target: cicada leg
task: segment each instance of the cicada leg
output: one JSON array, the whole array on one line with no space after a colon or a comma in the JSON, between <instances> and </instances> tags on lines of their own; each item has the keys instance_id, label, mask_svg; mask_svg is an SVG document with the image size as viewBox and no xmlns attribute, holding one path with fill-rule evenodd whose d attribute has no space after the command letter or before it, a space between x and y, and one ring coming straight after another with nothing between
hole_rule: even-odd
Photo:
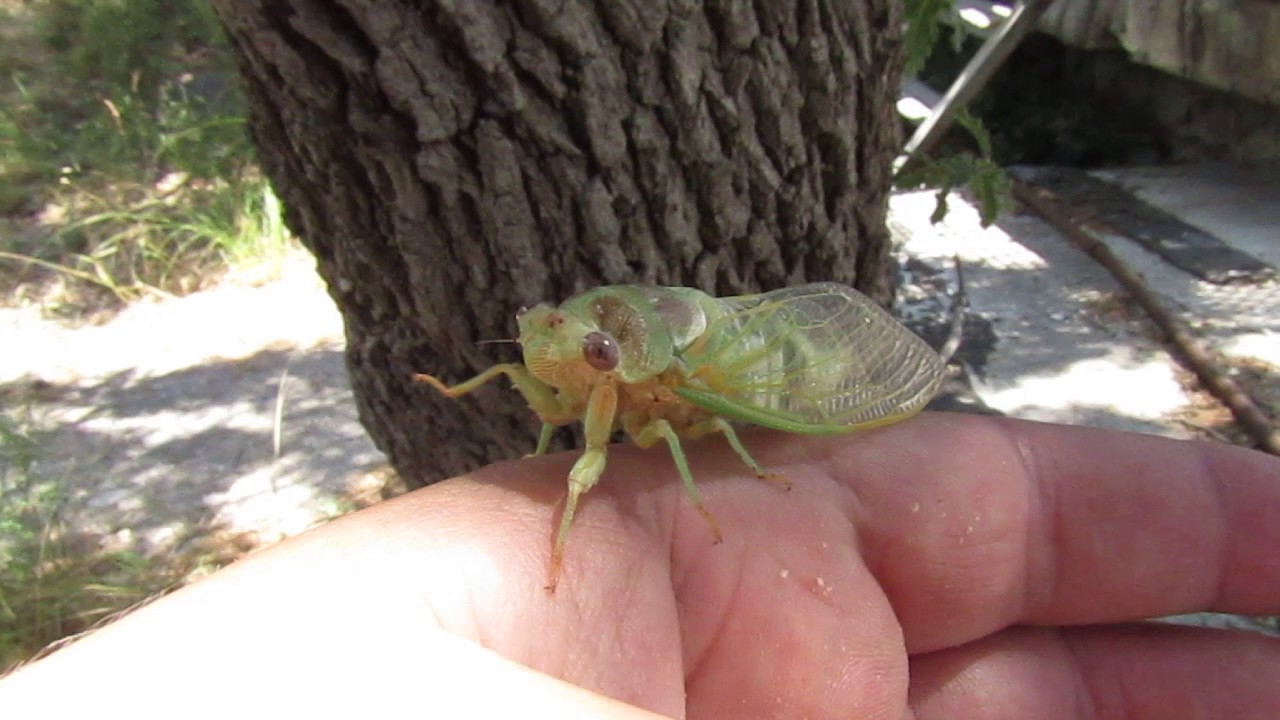
<instances>
[{"instance_id":1,"label":"cicada leg","mask_svg":"<svg viewBox=\"0 0 1280 720\"><path fill-rule=\"evenodd\" d=\"M722 536L718 523L705 507L688 467L687 461L677 434L667 420L659 418L652 421L640 429L633 437L634 442L641 447L650 447L659 439L663 439L667 442L674 462L688 494L695 508L709 524L717 543L722 542Z\"/></svg>"},{"instance_id":2,"label":"cicada leg","mask_svg":"<svg viewBox=\"0 0 1280 720\"><path fill-rule=\"evenodd\" d=\"M512 363L506 363L493 366L466 381L450 386L432 375L421 373L416 373L412 376L415 381L423 382L432 386L445 395L451 398L456 398L466 394L483 384L499 376L504 374L511 378L514 384L519 385L518 376L527 376L532 380L532 376L524 366Z\"/></svg>"},{"instance_id":3,"label":"cicada leg","mask_svg":"<svg viewBox=\"0 0 1280 720\"><path fill-rule=\"evenodd\" d=\"M694 426L692 430L696 435L704 434L698 431L705 427L704 432L717 431L723 434L734 451L747 466L760 478L777 484L787 490L791 487L790 481L779 474L766 471L747 451L741 442L731 424L722 418L715 417L709 420Z\"/></svg>"},{"instance_id":4,"label":"cicada leg","mask_svg":"<svg viewBox=\"0 0 1280 720\"><path fill-rule=\"evenodd\" d=\"M612 386L603 385L595 388L591 393L583 420L586 449L570 470L568 481L568 493L552 552L547 590L553 594L557 585L568 535L579 499L598 482L606 463L606 449L613 427L617 404L617 392Z\"/></svg>"},{"instance_id":5,"label":"cicada leg","mask_svg":"<svg viewBox=\"0 0 1280 720\"><path fill-rule=\"evenodd\" d=\"M534 452L525 456L526 458L537 457L545 454L550 444L555 428L551 423L543 422Z\"/></svg>"},{"instance_id":6,"label":"cicada leg","mask_svg":"<svg viewBox=\"0 0 1280 720\"><path fill-rule=\"evenodd\" d=\"M469 393L485 383L501 375L506 375L538 416L544 419L544 425L538 446L542 452L535 450L535 454L540 454L546 450L553 428L549 429L546 420L551 419L559 423L558 419L565 414L565 410L556 395L554 389L539 380L523 365L514 363L497 364L465 381L452 386L447 385L437 378L428 374L416 373L412 376L415 381L428 384L450 398L456 398Z\"/></svg>"}]
</instances>

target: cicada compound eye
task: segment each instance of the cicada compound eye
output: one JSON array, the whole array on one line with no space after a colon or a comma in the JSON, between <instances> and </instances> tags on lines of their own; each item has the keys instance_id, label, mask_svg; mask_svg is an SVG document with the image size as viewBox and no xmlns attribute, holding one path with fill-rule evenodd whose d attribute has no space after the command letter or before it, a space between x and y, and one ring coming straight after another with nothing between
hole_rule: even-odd
<instances>
[{"instance_id":1,"label":"cicada compound eye","mask_svg":"<svg viewBox=\"0 0 1280 720\"><path fill-rule=\"evenodd\" d=\"M606 333L598 331L589 332L584 338L583 345L584 357L588 365L597 370L606 372L615 369L620 361L620 349L615 339Z\"/></svg>"}]
</instances>

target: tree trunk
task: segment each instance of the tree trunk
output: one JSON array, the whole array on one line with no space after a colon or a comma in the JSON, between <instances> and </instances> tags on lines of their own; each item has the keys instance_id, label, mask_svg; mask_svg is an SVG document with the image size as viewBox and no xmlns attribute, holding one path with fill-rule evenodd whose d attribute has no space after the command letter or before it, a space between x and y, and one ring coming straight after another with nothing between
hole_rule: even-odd
<instances>
[{"instance_id":1,"label":"tree trunk","mask_svg":"<svg viewBox=\"0 0 1280 720\"><path fill-rule=\"evenodd\" d=\"M886 200L900 135L894 110L900 67L901 0L804 0L763 4L729 0L515 0L505 1L213 0L238 59L262 164L286 204L288 224L312 251L346 322L348 364L363 423L409 484L420 484L531 450L537 424L514 391L501 382L455 402L409 380L413 371L427 371L455 382L518 352L514 346L476 345L478 339L511 338L519 306L559 300L593 285L623 283L690 285L724 296L820 279L850 282L883 303L890 295Z\"/></svg>"}]
</instances>

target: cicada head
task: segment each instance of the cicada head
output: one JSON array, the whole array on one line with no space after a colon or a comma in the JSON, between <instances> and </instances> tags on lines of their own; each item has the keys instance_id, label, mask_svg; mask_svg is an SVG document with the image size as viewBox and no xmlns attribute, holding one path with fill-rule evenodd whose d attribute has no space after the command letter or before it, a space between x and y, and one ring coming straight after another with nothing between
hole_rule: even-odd
<instances>
[{"instance_id":1,"label":"cicada head","mask_svg":"<svg viewBox=\"0 0 1280 720\"><path fill-rule=\"evenodd\" d=\"M563 310L546 305L540 305L520 313L517 317L525 365L537 378L554 387L563 388L574 385L591 385L595 374L614 372L621 360L621 347L613 337L587 321Z\"/></svg>"},{"instance_id":2,"label":"cicada head","mask_svg":"<svg viewBox=\"0 0 1280 720\"><path fill-rule=\"evenodd\" d=\"M655 301L650 290L636 286L605 286L574 296L558 307L539 305L517 316L526 367L539 379L557 388L590 387L605 379L616 379L624 383L635 383L653 377L667 368L674 358L671 332L654 308Z\"/></svg>"}]
</instances>

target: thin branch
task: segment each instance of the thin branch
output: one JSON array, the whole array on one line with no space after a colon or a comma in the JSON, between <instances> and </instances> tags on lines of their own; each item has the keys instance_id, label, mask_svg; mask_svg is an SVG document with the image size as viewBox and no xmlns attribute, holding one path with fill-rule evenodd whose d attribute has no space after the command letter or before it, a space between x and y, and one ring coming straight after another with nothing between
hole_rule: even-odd
<instances>
[{"instance_id":1,"label":"thin branch","mask_svg":"<svg viewBox=\"0 0 1280 720\"><path fill-rule=\"evenodd\" d=\"M1031 187L1021 181L1014 181L1013 190L1015 197L1040 215L1068 239L1109 271L1142 307L1165 336L1176 357L1195 373L1204 387L1229 409L1242 428L1256 441L1259 448L1275 455L1280 455L1280 433L1247 393L1220 369L1216 355L1195 338L1188 328L1168 311L1154 293L1106 244L1090 235L1062 209L1047 191Z\"/></svg>"}]
</instances>

